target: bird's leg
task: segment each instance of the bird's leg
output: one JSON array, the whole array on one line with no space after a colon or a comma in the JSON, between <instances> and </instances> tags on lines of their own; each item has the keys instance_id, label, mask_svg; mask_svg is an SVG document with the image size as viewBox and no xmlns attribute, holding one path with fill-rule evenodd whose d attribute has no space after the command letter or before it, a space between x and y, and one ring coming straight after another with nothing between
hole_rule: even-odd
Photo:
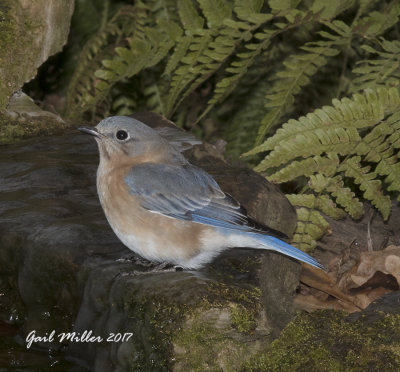
<instances>
[{"instance_id":1,"label":"bird's leg","mask_svg":"<svg viewBox=\"0 0 400 372\"><path fill-rule=\"evenodd\" d=\"M131 275L135 276L137 275L141 275L157 273L183 271L184 269L180 266L171 264L167 262L155 263L141 258L134 255L130 256L132 257L126 258L121 258L116 261L119 262L130 262L142 266L146 268L150 268L150 270L142 271L134 270L130 272L121 273L122 276Z\"/></svg>"},{"instance_id":2,"label":"bird's leg","mask_svg":"<svg viewBox=\"0 0 400 372\"><path fill-rule=\"evenodd\" d=\"M154 266L154 263L150 261L137 256L133 253L132 253L116 260L118 262L128 262L139 265L145 267L150 267Z\"/></svg>"},{"instance_id":3,"label":"bird's leg","mask_svg":"<svg viewBox=\"0 0 400 372\"><path fill-rule=\"evenodd\" d=\"M183 269L181 266L173 265L167 262L160 262L162 263L154 264L153 262L153 266L151 270L142 272L134 271L134 275L139 275L151 273L173 272L179 271L183 271Z\"/></svg>"}]
</instances>

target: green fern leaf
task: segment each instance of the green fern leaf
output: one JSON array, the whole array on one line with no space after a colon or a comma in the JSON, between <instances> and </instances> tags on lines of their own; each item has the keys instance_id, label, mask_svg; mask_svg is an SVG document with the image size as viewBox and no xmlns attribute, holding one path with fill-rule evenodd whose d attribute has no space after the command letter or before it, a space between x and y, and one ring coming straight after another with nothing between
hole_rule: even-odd
<instances>
[{"instance_id":1,"label":"green fern leaf","mask_svg":"<svg viewBox=\"0 0 400 372\"><path fill-rule=\"evenodd\" d=\"M289 109L294 104L294 96L300 92L302 88L310 83L310 77L315 74L318 70L327 63L327 57L331 57L338 54L339 50L332 47L331 43L327 43L322 47L318 45L313 47L308 43L302 49L306 50L311 53L293 55L283 62L286 69L277 73L276 76L277 81L270 90L266 97L267 99L266 107L270 109L268 113L262 120L256 141L257 145L264 139L265 135Z\"/></svg>"},{"instance_id":2,"label":"green fern leaf","mask_svg":"<svg viewBox=\"0 0 400 372\"><path fill-rule=\"evenodd\" d=\"M299 248L307 252L312 249L316 247L316 240L320 238L327 232L329 228L329 224L319 212L315 210L311 210L307 208L298 208L296 209L298 221L295 233L292 240L292 243Z\"/></svg>"},{"instance_id":3,"label":"green fern leaf","mask_svg":"<svg viewBox=\"0 0 400 372\"><path fill-rule=\"evenodd\" d=\"M204 22L204 18L198 15L198 13L194 5L193 1L189 0L178 0L178 10L181 22L188 35L192 34L203 28Z\"/></svg>"},{"instance_id":4,"label":"green fern leaf","mask_svg":"<svg viewBox=\"0 0 400 372\"><path fill-rule=\"evenodd\" d=\"M326 189L335 199L336 204L342 206L351 217L355 219L360 219L363 215L363 205L359 199L355 195L348 187L344 187L344 184L341 176L339 175L328 181L327 180Z\"/></svg>"},{"instance_id":5,"label":"green fern leaf","mask_svg":"<svg viewBox=\"0 0 400 372\"><path fill-rule=\"evenodd\" d=\"M327 195L322 195L318 196L316 201L315 208L319 210L325 214L326 215L332 218L337 220L340 219L345 218L347 215L343 210L337 207L336 203Z\"/></svg>"},{"instance_id":6,"label":"green fern leaf","mask_svg":"<svg viewBox=\"0 0 400 372\"><path fill-rule=\"evenodd\" d=\"M169 50L173 47L174 43L169 37L170 35L179 36L179 29L170 22L160 22L158 28L146 30L144 33L146 35L144 40L142 32L140 32L129 40L129 47L116 47L116 56L111 60L106 59L102 61L103 67L95 72L95 76L103 80L104 89L98 89L93 100L97 101L104 99L112 87L118 82L135 75L144 69L156 65L160 60L166 56ZM169 28L168 32L164 27Z\"/></svg>"},{"instance_id":7,"label":"green fern leaf","mask_svg":"<svg viewBox=\"0 0 400 372\"><path fill-rule=\"evenodd\" d=\"M294 161L290 163L286 166L268 177L268 181L275 183L283 183L302 176L308 177L317 172L321 173L328 176L333 176L337 170L339 163L339 159L336 153L328 153L327 156L315 156L305 159L298 161Z\"/></svg>"},{"instance_id":8,"label":"green fern leaf","mask_svg":"<svg viewBox=\"0 0 400 372\"><path fill-rule=\"evenodd\" d=\"M157 83L154 83L147 86L146 87L143 92L147 102L147 109L159 114L164 115L165 105L163 99L163 93L160 87Z\"/></svg>"},{"instance_id":9,"label":"green fern leaf","mask_svg":"<svg viewBox=\"0 0 400 372\"><path fill-rule=\"evenodd\" d=\"M303 23L310 21L312 14L306 13L296 12L296 15L291 22L283 24L279 27L279 24L275 23L274 28L265 30L261 33L255 33L254 36L257 41L256 43L252 40L244 45L245 52L236 54L236 59L232 61L230 65L225 71L231 74L224 78L217 83L212 97L208 102L207 107L200 116L197 121L198 122L218 103L224 100L236 87L241 79L246 73L255 60L270 44L272 39L276 37L280 34ZM262 22L253 26L254 29L258 28L262 24L271 19L273 15L265 15L261 20Z\"/></svg>"},{"instance_id":10,"label":"green fern leaf","mask_svg":"<svg viewBox=\"0 0 400 372\"><path fill-rule=\"evenodd\" d=\"M123 35L129 35L133 32L132 19L137 10L134 6L127 5L120 8L108 23L94 35L91 38L84 46L80 55L78 63L70 82L67 91L67 111L70 117L77 117L84 111L95 104L95 89L107 89L98 80L95 76L95 71L101 67L102 59L112 56L113 51L108 48L111 38L117 44L121 41Z\"/></svg>"},{"instance_id":11,"label":"green fern leaf","mask_svg":"<svg viewBox=\"0 0 400 372\"><path fill-rule=\"evenodd\" d=\"M312 5L311 10L316 13L320 13L320 16L322 19L329 20L333 18L344 11L353 6L355 2L354 0L341 0L337 1L323 0L315 0Z\"/></svg>"},{"instance_id":12,"label":"green fern leaf","mask_svg":"<svg viewBox=\"0 0 400 372\"><path fill-rule=\"evenodd\" d=\"M317 243L315 239L314 239L309 235L304 233L304 225L301 225L301 228L300 226L298 231L297 229L295 233L293 236L292 241L292 245L296 246L299 249L306 252L312 251L317 245ZM298 233L296 232L299 231Z\"/></svg>"},{"instance_id":13,"label":"green fern leaf","mask_svg":"<svg viewBox=\"0 0 400 372\"><path fill-rule=\"evenodd\" d=\"M343 161L339 168L339 171L343 171L347 177L353 178L355 183L360 185L360 189L365 192L363 193L364 198L371 201L374 206L380 211L385 220L387 219L390 213L391 205L389 196L383 194L382 186L382 182L376 178L377 174L374 172L370 172L370 166L362 167L360 163L362 157L358 156L354 156Z\"/></svg>"},{"instance_id":14,"label":"green fern leaf","mask_svg":"<svg viewBox=\"0 0 400 372\"><path fill-rule=\"evenodd\" d=\"M240 20L241 19L247 20L250 18L255 14L260 14L262 8L264 3L264 0L236 0L234 6L234 10Z\"/></svg>"},{"instance_id":15,"label":"green fern leaf","mask_svg":"<svg viewBox=\"0 0 400 372\"><path fill-rule=\"evenodd\" d=\"M315 137L319 140L323 141L321 130L328 129L336 139L347 135L353 141L352 146L354 146L360 139L352 129L358 129L367 128L375 125L384 118L385 111L392 111L394 107L398 107L400 100L398 91L395 89L380 89L377 95L371 91L367 91L363 94L357 94L353 95L352 100L345 98L341 100L333 100L333 107L326 106L297 120L291 119L278 130L275 135L269 138L262 144L256 147L243 156L258 154L257 153L274 149L273 153L268 156L257 169L261 171L271 166L276 166L282 163L277 160L277 164L270 165L269 158L277 159L281 155L279 151L286 152L285 148L291 147L293 143L300 151L299 157L303 150L299 149L302 143L302 139L307 137L306 142L315 141ZM335 129L341 129L337 133ZM303 151L307 154L307 148Z\"/></svg>"},{"instance_id":16,"label":"green fern leaf","mask_svg":"<svg viewBox=\"0 0 400 372\"><path fill-rule=\"evenodd\" d=\"M369 133L363 138L360 144L356 147L355 152L358 155L363 155L363 161L377 163L375 170L376 173L381 176L386 176L384 182L388 185L387 190L400 192L399 171L399 167L398 163L399 159L399 155L396 149L400 148L400 112L395 112L395 113L379 124Z\"/></svg>"},{"instance_id":17,"label":"green fern leaf","mask_svg":"<svg viewBox=\"0 0 400 372\"><path fill-rule=\"evenodd\" d=\"M343 218L347 215L342 209L338 208L331 198L327 195L319 195L317 196L313 194L287 194L286 196L292 205L296 207L304 207L312 210L316 209L322 212L326 215L334 219L339 219ZM313 237L316 239L318 237Z\"/></svg>"},{"instance_id":18,"label":"green fern leaf","mask_svg":"<svg viewBox=\"0 0 400 372\"><path fill-rule=\"evenodd\" d=\"M248 22L236 21L230 18L226 18L214 28L207 30L198 30L185 38L190 38L190 44L187 49L190 51L186 56L180 59L181 64L176 68L171 79L171 88L168 94L167 109L167 116L171 116L178 106L182 103L185 98L220 68L223 63L233 54L236 49L242 42L252 37L251 33L271 18L271 15L262 14L257 23L251 23L251 20L258 17L251 16ZM230 72L239 70L247 71L242 61L236 61L225 71ZM196 120L199 121L207 113L205 112ZM238 57L245 58L246 53L239 54ZM229 83L225 81L218 86L225 86ZM258 52L249 52L257 56ZM174 55L170 58L178 59ZM178 54L178 49L174 52Z\"/></svg>"},{"instance_id":19,"label":"green fern leaf","mask_svg":"<svg viewBox=\"0 0 400 372\"><path fill-rule=\"evenodd\" d=\"M317 128L313 131L306 134L299 134L276 147L256 168L257 171L262 171L272 167L276 167L298 157L305 158L314 155L320 155L325 152L334 152L343 155L348 154L361 140L356 128L340 128L331 128L327 129Z\"/></svg>"},{"instance_id":20,"label":"green fern leaf","mask_svg":"<svg viewBox=\"0 0 400 372\"><path fill-rule=\"evenodd\" d=\"M352 91L359 91L371 87L375 87L380 85L393 86L398 86L400 83L400 42L396 40L392 41L388 41L382 38L379 44L382 50L379 51L367 45L362 47L365 51L379 57L378 59L369 59L357 62L357 67L352 70L354 74L359 75L353 81Z\"/></svg>"},{"instance_id":21,"label":"green fern leaf","mask_svg":"<svg viewBox=\"0 0 400 372\"><path fill-rule=\"evenodd\" d=\"M388 7L385 3L382 7L380 11L373 11L359 21L356 26L359 29L363 30L363 37L368 38L373 38L383 34L386 30L394 26L398 21L400 13L400 8L396 2L392 2Z\"/></svg>"},{"instance_id":22,"label":"green fern leaf","mask_svg":"<svg viewBox=\"0 0 400 372\"><path fill-rule=\"evenodd\" d=\"M328 61L340 53L340 47L347 44L352 35L351 28L342 22L336 21L331 22L325 22L323 23L337 33L334 35L327 32L319 32L326 40L322 40L315 42L309 42L300 48L308 53L290 55L283 63L285 69L276 73L275 82L266 95L266 106L270 110L261 122L255 144L259 145L270 130L275 127L282 117L292 109L295 100L295 96L306 86L311 82L311 77L315 75Z\"/></svg>"},{"instance_id":23,"label":"green fern leaf","mask_svg":"<svg viewBox=\"0 0 400 372\"><path fill-rule=\"evenodd\" d=\"M271 9L274 13L279 12L277 13L283 12L287 12L292 10L296 8L300 0L292 1L294 0L269 0L268 3Z\"/></svg>"},{"instance_id":24,"label":"green fern leaf","mask_svg":"<svg viewBox=\"0 0 400 372\"><path fill-rule=\"evenodd\" d=\"M291 120L261 146L272 150L255 169L261 171L276 171L267 178L274 182L285 182L304 177L308 178L308 187L318 196L329 193L331 200L343 208L354 218L360 218L363 213L362 203L349 188L344 187L343 177L351 178L363 193L364 199L369 200L381 213L385 220L389 217L391 206L389 195L385 194L382 181L376 177L383 176L388 191L400 192L399 172L400 124L400 99L398 90L394 88L379 88L375 90L367 90L362 94L355 94L351 99L333 100L333 106L327 106L295 121ZM321 210L322 206L315 200L314 208ZM325 213L329 208L322 211Z\"/></svg>"},{"instance_id":25,"label":"green fern leaf","mask_svg":"<svg viewBox=\"0 0 400 372\"><path fill-rule=\"evenodd\" d=\"M363 206L359 199L355 195L349 188L345 188L343 182L342 176L338 175L332 178L323 176L322 174L318 174L310 176L308 186L318 194L325 192L331 194L336 203L345 209L352 217L356 219L360 218L363 214Z\"/></svg>"},{"instance_id":26,"label":"green fern leaf","mask_svg":"<svg viewBox=\"0 0 400 372\"><path fill-rule=\"evenodd\" d=\"M229 4L226 0L197 0L207 20L208 27L211 28L217 27L222 25L223 21L226 19L230 19L231 17L232 10Z\"/></svg>"}]
</instances>

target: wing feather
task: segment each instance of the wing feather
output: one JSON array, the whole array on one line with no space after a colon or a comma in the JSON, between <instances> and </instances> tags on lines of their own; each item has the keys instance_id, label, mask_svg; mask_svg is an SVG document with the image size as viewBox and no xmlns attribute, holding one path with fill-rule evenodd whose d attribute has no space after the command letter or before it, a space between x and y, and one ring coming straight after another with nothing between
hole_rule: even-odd
<instances>
[{"instance_id":1,"label":"wing feather","mask_svg":"<svg viewBox=\"0 0 400 372\"><path fill-rule=\"evenodd\" d=\"M233 198L222 191L216 181L206 172L202 169L189 164L182 166L149 163L133 166L125 177L125 181L128 186L130 193L139 199L142 207L152 212L162 214L169 217L191 221L212 226L244 231L256 231L283 237L282 234L272 229L262 228L255 222L247 217L244 210Z\"/></svg>"}]
</instances>

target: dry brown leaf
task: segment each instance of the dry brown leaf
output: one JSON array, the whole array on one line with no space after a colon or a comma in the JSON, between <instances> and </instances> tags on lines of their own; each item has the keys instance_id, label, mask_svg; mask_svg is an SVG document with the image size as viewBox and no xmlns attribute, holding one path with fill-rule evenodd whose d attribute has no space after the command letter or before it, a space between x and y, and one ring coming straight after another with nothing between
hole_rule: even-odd
<instances>
[{"instance_id":1,"label":"dry brown leaf","mask_svg":"<svg viewBox=\"0 0 400 372\"><path fill-rule=\"evenodd\" d=\"M352 297L345 294L339 289L334 281L326 272L308 265L303 265L303 269L300 278L300 282L305 284L308 286L328 294L339 300L340 300L348 305L348 308L352 308L354 312L360 310Z\"/></svg>"},{"instance_id":2,"label":"dry brown leaf","mask_svg":"<svg viewBox=\"0 0 400 372\"><path fill-rule=\"evenodd\" d=\"M312 267L304 264L300 280L309 290L304 289L295 297L295 303L304 310L311 311L318 309L326 309L330 308L341 309L351 312L358 311L365 308L372 302L386 293L400 289L400 246L390 246L385 249L378 251L366 251L361 253L359 259L355 265L341 275L338 274L339 272L338 268L343 261L346 255L342 255L333 260L332 271L328 273Z\"/></svg>"},{"instance_id":3,"label":"dry brown leaf","mask_svg":"<svg viewBox=\"0 0 400 372\"><path fill-rule=\"evenodd\" d=\"M328 300L323 301L318 299L312 295L297 295L294 300L295 306L309 312L321 309L325 309L342 310L352 313L361 310L356 307L346 302L343 302L332 297Z\"/></svg>"}]
</instances>

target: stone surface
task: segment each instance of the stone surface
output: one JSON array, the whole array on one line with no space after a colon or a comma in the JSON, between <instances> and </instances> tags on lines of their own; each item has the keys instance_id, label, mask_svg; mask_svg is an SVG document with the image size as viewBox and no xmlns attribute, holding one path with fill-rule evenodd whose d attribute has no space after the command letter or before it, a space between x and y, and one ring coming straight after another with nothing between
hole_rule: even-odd
<instances>
[{"instance_id":1,"label":"stone surface","mask_svg":"<svg viewBox=\"0 0 400 372\"><path fill-rule=\"evenodd\" d=\"M0 114L0 144L8 144L17 142L22 139L37 136L59 133L68 126L59 115L42 109L34 103L32 99L21 91L20 91L11 95L7 109L3 114Z\"/></svg>"},{"instance_id":2,"label":"stone surface","mask_svg":"<svg viewBox=\"0 0 400 372\"><path fill-rule=\"evenodd\" d=\"M60 51L66 42L68 37L70 22L74 7L74 0L3 0L0 5L0 113L5 109L10 96L21 88L23 84L29 81L36 76L37 68L52 55Z\"/></svg>"},{"instance_id":3,"label":"stone surface","mask_svg":"<svg viewBox=\"0 0 400 372\"><path fill-rule=\"evenodd\" d=\"M280 337L244 364L239 370L244 372L281 371L325 371L329 372L344 371L379 371L392 372L400 370L400 360L399 356L400 342L400 322L399 305L400 291L384 295L361 312L348 315L344 312L328 310L317 311L309 314L304 313L299 315L285 328Z\"/></svg>"}]
</instances>

